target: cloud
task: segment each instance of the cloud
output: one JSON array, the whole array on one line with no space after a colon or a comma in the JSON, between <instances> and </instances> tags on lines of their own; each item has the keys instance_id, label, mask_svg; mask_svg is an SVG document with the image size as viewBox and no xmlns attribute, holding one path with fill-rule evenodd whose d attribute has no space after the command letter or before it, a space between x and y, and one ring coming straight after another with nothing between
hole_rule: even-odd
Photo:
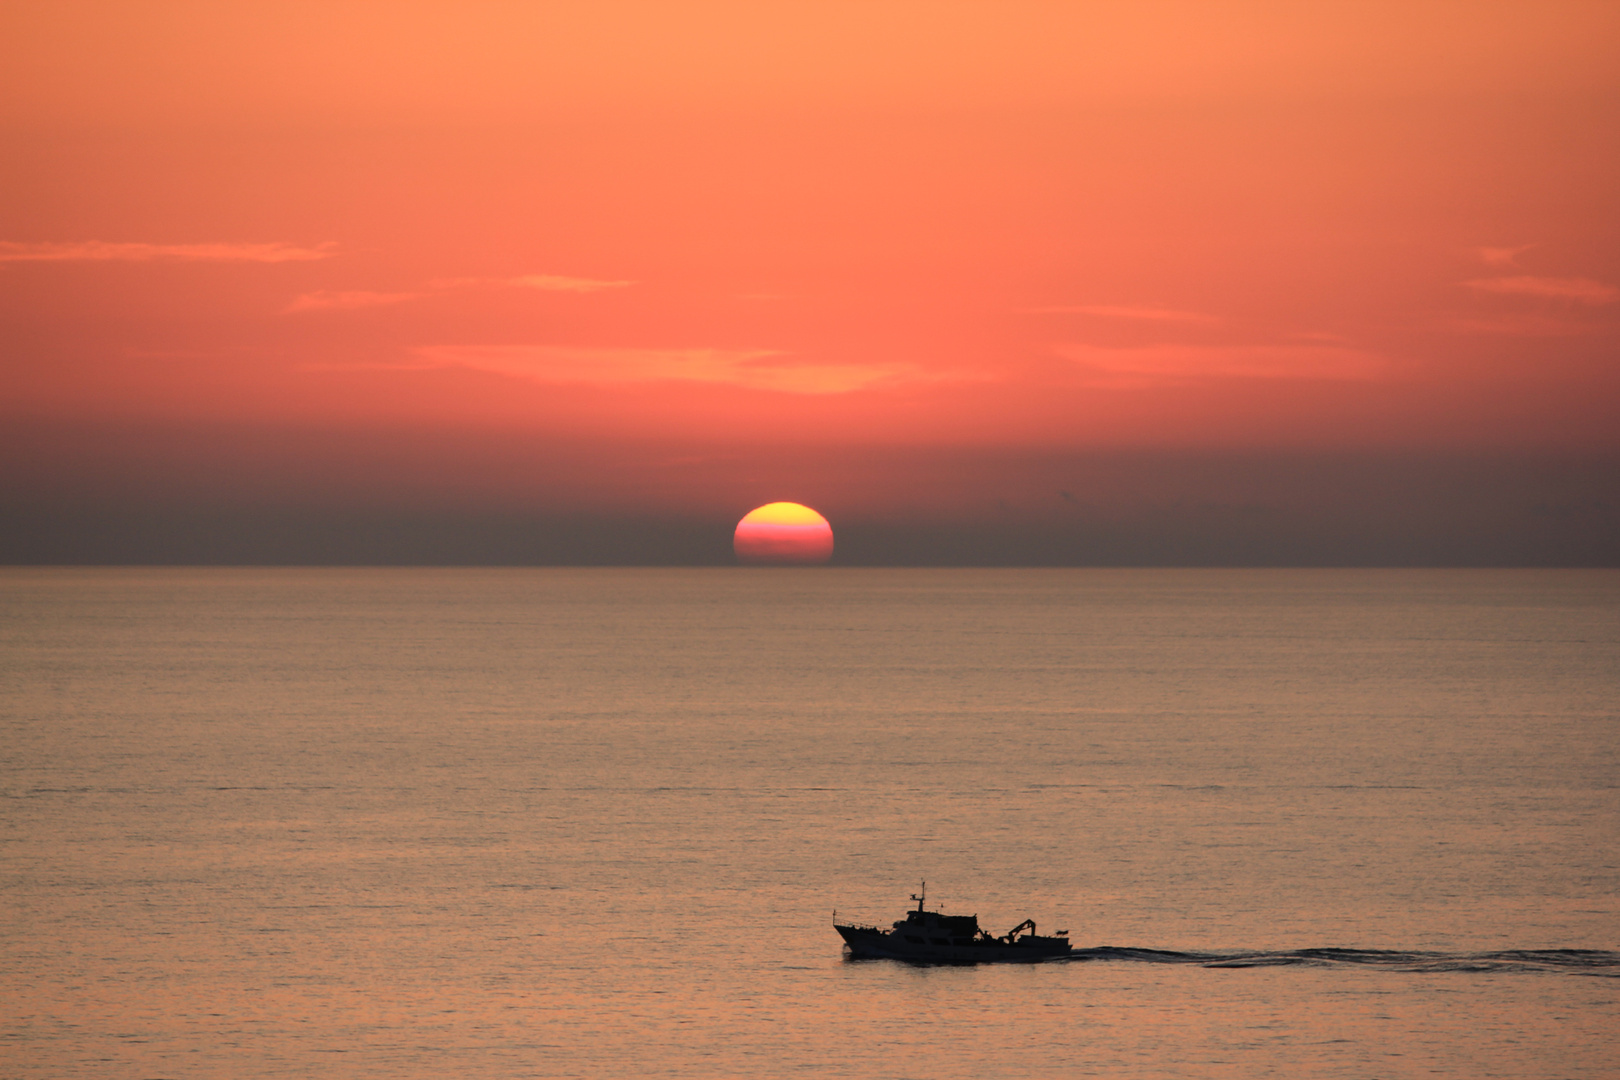
<instances>
[{"instance_id":1,"label":"cloud","mask_svg":"<svg viewBox=\"0 0 1620 1080\"><path fill-rule=\"evenodd\" d=\"M1147 306L1080 305L1076 306L1059 306L1028 309L1031 313L1054 314L1081 314L1104 318L1144 321L1193 323L1212 323L1220 321L1217 317L1203 313Z\"/></svg>"},{"instance_id":2,"label":"cloud","mask_svg":"<svg viewBox=\"0 0 1620 1080\"><path fill-rule=\"evenodd\" d=\"M1485 264L1495 267L1512 267L1517 265L1517 255L1530 249L1536 245L1528 244L1511 247L1502 247L1482 246L1474 249L1475 253Z\"/></svg>"},{"instance_id":3,"label":"cloud","mask_svg":"<svg viewBox=\"0 0 1620 1080\"><path fill-rule=\"evenodd\" d=\"M1481 291L1503 294L1567 300L1592 305L1610 304L1620 299L1620 289L1587 278L1559 278L1524 276L1472 280L1462 283L1467 287Z\"/></svg>"},{"instance_id":4,"label":"cloud","mask_svg":"<svg viewBox=\"0 0 1620 1080\"><path fill-rule=\"evenodd\" d=\"M507 279L504 283L513 286L549 291L576 292L585 293L625 287L634 283L628 280L603 280L553 275L526 275Z\"/></svg>"},{"instance_id":5,"label":"cloud","mask_svg":"<svg viewBox=\"0 0 1620 1080\"><path fill-rule=\"evenodd\" d=\"M1432 324L1432 329L1450 333L1533 337L1561 337L1574 336L1590 332L1590 327L1574 321L1527 314L1517 314L1486 318L1443 318Z\"/></svg>"},{"instance_id":6,"label":"cloud","mask_svg":"<svg viewBox=\"0 0 1620 1080\"><path fill-rule=\"evenodd\" d=\"M1084 345L1060 345L1056 351L1090 373L1096 379L1117 386L1137 386L1193 379L1294 379L1356 381L1379 378L1387 371L1387 360L1377 354L1342 346L1316 345L1271 346L1205 346L1163 345L1135 348L1113 348Z\"/></svg>"},{"instance_id":7,"label":"cloud","mask_svg":"<svg viewBox=\"0 0 1620 1080\"><path fill-rule=\"evenodd\" d=\"M631 281L611 281L550 275L527 275L511 278L453 278L431 280L427 287L434 290L448 290L472 287L519 287L562 292L586 293L631 285ZM366 290L339 291L319 290L297 296L283 311L289 313L317 310L348 310L394 304L420 298L423 294L419 292L382 292Z\"/></svg>"},{"instance_id":8,"label":"cloud","mask_svg":"<svg viewBox=\"0 0 1620 1080\"><path fill-rule=\"evenodd\" d=\"M417 298L419 293L388 293L368 291L331 291L321 290L299 295L283 309L287 313L317 310L344 310L395 304Z\"/></svg>"},{"instance_id":9,"label":"cloud","mask_svg":"<svg viewBox=\"0 0 1620 1080\"><path fill-rule=\"evenodd\" d=\"M626 287L635 283L629 280L609 280L557 275L535 274L501 278L446 278L436 279L429 284L436 289L476 287L514 287L556 292L588 293Z\"/></svg>"},{"instance_id":10,"label":"cloud","mask_svg":"<svg viewBox=\"0 0 1620 1080\"><path fill-rule=\"evenodd\" d=\"M604 385L675 381L731 385L752 389L811 394L844 393L909 373L902 365L820 365L801 362L773 350L595 348L594 347L548 346L433 346L412 350L423 367L463 367L541 382Z\"/></svg>"},{"instance_id":11,"label":"cloud","mask_svg":"<svg viewBox=\"0 0 1620 1080\"><path fill-rule=\"evenodd\" d=\"M162 260L200 261L235 261L273 263L326 259L336 254L336 243L328 242L311 247L282 243L210 243L188 244L114 243L100 241L27 243L0 240L0 262L135 261L140 262Z\"/></svg>"}]
</instances>

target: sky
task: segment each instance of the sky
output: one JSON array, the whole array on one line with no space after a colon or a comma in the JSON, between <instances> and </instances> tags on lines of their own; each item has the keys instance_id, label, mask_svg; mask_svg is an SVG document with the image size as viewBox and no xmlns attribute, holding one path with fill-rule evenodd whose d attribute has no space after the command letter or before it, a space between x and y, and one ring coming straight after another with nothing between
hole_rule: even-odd
<instances>
[{"instance_id":1,"label":"sky","mask_svg":"<svg viewBox=\"0 0 1620 1080\"><path fill-rule=\"evenodd\" d=\"M762 502L804 501L832 520L841 562L1620 564L1620 5L1599 2L1111 3L839 3L149 3L0 4L0 365L0 561L728 562L735 521Z\"/></svg>"}]
</instances>

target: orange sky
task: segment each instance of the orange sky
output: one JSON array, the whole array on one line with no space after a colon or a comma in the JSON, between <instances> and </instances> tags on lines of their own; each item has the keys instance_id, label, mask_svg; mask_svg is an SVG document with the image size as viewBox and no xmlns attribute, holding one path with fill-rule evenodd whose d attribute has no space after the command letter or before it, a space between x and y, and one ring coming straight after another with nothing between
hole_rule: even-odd
<instances>
[{"instance_id":1,"label":"orange sky","mask_svg":"<svg viewBox=\"0 0 1620 1080\"><path fill-rule=\"evenodd\" d=\"M1605 3L838 3L151 3L8 4L0 13L0 316L5 368L0 414L30 431L30 476L52 485L129 472L129 445L104 457L62 449L96 428L260 431L233 451L242 469L296 487L299 432L412 434L488 445L437 474L400 457L392 482L522 501L534 489L522 449L539 440L571 462L573 499L659 500L658 484L608 481L670 460L768 447L898 454L1148 452L1615 453L1620 432L1620 5ZM729 466L666 497L718 508L807 495L854 499L850 469L820 475L801 464L791 492ZM351 455L332 469L375 480L389 468ZM152 439L150 469L178 469ZM879 489L906 489L898 464Z\"/></svg>"}]
</instances>

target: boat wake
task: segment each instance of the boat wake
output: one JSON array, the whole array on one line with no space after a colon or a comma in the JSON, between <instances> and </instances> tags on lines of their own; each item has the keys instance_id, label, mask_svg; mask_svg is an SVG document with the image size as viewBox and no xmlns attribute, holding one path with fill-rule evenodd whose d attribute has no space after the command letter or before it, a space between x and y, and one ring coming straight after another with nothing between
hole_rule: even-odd
<instances>
[{"instance_id":1,"label":"boat wake","mask_svg":"<svg viewBox=\"0 0 1620 1080\"><path fill-rule=\"evenodd\" d=\"M1074 949L1071 953L1047 962L1096 962L1100 961L1192 965L1221 969L1292 966L1329 967L1364 967L1407 972L1462 972L1553 973L1620 978L1620 952L1607 950L1567 949L1520 950L1468 953L1321 948L1280 951L1230 952L1183 952L1154 949L1106 946Z\"/></svg>"}]
</instances>

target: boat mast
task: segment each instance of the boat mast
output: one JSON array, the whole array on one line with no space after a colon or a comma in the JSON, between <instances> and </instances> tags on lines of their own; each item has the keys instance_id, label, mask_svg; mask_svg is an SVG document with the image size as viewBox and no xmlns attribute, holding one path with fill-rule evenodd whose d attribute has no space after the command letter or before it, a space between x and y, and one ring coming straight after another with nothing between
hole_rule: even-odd
<instances>
[{"instance_id":1,"label":"boat mast","mask_svg":"<svg viewBox=\"0 0 1620 1080\"><path fill-rule=\"evenodd\" d=\"M921 882L920 894L912 894L911 899L918 902L918 906L916 910L919 914L924 912L924 904L926 893L926 881Z\"/></svg>"}]
</instances>

